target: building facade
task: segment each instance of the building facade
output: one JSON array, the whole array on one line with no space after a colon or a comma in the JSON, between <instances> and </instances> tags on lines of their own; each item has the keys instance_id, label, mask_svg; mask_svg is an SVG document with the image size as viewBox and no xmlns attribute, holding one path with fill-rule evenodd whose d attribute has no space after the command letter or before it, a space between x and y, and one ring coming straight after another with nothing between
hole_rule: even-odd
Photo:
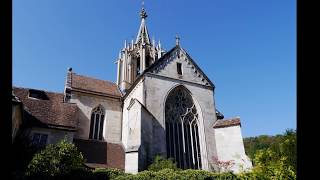
<instances>
[{"instance_id":1,"label":"building facade","mask_svg":"<svg viewBox=\"0 0 320 180\"><path fill-rule=\"evenodd\" d=\"M13 88L14 92L22 101L26 108L31 107L28 112L45 126L40 127L32 125L33 140L40 142L43 137L46 143L52 143L66 135L69 137L70 142L74 142L83 153L87 161L87 165L93 167L113 167L123 169L127 172L136 173L147 168L157 154L174 160L179 168L186 169L198 169L211 170L218 167L216 161L234 161L231 171L238 172L244 169L249 169L253 166L245 153L241 132L240 117L224 119L223 115L216 109L214 96L215 86L186 51L181 46L177 37L175 47L165 52L160 43L150 39L146 23L147 13L143 7L140 13L141 23L136 39L130 43L125 42L124 46L120 51L117 61L117 83L92 78L76 74L71 68L67 71L64 93L53 93L23 88ZM47 105L48 109L41 112L42 104ZM32 95L32 91L47 97Z\"/></svg>"}]
</instances>

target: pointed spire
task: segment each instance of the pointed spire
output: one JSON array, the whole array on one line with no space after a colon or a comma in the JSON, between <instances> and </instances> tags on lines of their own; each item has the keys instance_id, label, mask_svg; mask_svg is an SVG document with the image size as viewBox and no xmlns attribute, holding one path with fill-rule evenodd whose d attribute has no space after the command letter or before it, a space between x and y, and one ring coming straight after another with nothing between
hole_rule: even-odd
<instances>
[{"instance_id":1,"label":"pointed spire","mask_svg":"<svg viewBox=\"0 0 320 180\"><path fill-rule=\"evenodd\" d=\"M140 13L141 21L141 22L138 34L136 40L137 41L134 43L143 42L146 44L150 44L150 40L146 24L145 19L146 21L147 14L143 6L142 9Z\"/></svg>"}]
</instances>

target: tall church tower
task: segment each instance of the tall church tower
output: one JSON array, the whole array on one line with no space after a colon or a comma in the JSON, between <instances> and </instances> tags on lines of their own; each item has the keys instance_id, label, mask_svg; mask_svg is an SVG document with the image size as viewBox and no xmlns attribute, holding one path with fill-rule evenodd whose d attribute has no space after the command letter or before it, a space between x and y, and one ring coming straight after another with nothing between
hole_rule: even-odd
<instances>
[{"instance_id":1,"label":"tall church tower","mask_svg":"<svg viewBox=\"0 0 320 180\"><path fill-rule=\"evenodd\" d=\"M119 56L117 62L117 84L123 92L126 92L131 86L137 78L140 75L149 67L161 57L165 52L161 47L160 41L156 45L154 38L152 41L150 40L146 24L147 13L143 7L140 13L141 21L140 27L135 42L131 41L131 43L128 43L125 41L123 49L119 52Z\"/></svg>"}]
</instances>

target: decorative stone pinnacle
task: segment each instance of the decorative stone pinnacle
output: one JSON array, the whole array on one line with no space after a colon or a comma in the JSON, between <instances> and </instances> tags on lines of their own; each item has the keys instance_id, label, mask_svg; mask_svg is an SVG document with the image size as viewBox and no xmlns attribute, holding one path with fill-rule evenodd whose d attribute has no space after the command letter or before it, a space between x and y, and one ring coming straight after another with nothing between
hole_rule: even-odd
<instances>
[{"instance_id":1,"label":"decorative stone pinnacle","mask_svg":"<svg viewBox=\"0 0 320 180\"><path fill-rule=\"evenodd\" d=\"M141 18L143 19L147 17L148 17L148 16L144 8L143 7L140 13Z\"/></svg>"},{"instance_id":2,"label":"decorative stone pinnacle","mask_svg":"<svg viewBox=\"0 0 320 180\"><path fill-rule=\"evenodd\" d=\"M180 38L177 34L176 39L176 45L178 46L180 43Z\"/></svg>"}]
</instances>

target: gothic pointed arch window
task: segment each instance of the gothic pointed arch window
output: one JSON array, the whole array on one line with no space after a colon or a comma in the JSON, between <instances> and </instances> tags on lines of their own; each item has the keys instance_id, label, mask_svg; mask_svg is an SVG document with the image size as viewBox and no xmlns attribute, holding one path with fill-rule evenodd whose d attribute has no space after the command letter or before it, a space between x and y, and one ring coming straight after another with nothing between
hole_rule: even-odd
<instances>
[{"instance_id":1,"label":"gothic pointed arch window","mask_svg":"<svg viewBox=\"0 0 320 180\"><path fill-rule=\"evenodd\" d=\"M196 108L192 98L188 91L182 86L178 86L170 92L167 98L165 106L165 119L166 133L167 155L168 158L173 158L179 168L186 169L201 169L201 160L200 147L198 125L198 112Z\"/></svg>"},{"instance_id":2,"label":"gothic pointed arch window","mask_svg":"<svg viewBox=\"0 0 320 180\"><path fill-rule=\"evenodd\" d=\"M100 105L98 106L92 110L90 122L90 126L89 139L100 140L102 140L103 131L103 127L104 123L105 112L104 108Z\"/></svg>"}]
</instances>

